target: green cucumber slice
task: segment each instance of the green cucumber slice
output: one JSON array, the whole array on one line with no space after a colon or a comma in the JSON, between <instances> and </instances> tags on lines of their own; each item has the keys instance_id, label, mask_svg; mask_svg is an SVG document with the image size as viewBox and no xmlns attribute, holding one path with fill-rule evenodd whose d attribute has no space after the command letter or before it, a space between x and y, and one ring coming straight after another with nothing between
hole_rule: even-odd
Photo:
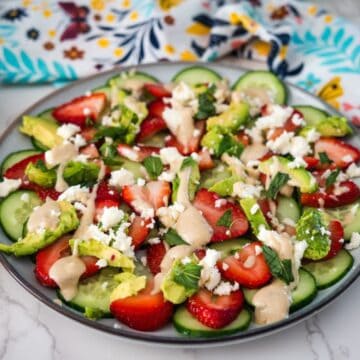
<instances>
[{"instance_id":1,"label":"green cucumber slice","mask_svg":"<svg viewBox=\"0 0 360 360\"><path fill-rule=\"evenodd\" d=\"M119 283L114 280L114 275L119 272L113 268L105 268L95 275L87 279L81 281L78 286L78 291L76 295L72 300L68 301L64 299L59 291L57 293L59 298L69 306L74 309L83 312L85 312L87 308L99 311L103 314L103 317L112 317L109 309L110 303L110 295Z\"/></svg>"},{"instance_id":2,"label":"green cucumber slice","mask_svg":"<svg viewBox=\"0 0 360 360\"><path fill-rule=\"evenodd\" d=\"M302 105L295 105L294 108L302 113L303 116L307 126L315 126L320 122L327 119L330 115L325 111L318 108L312 106Z\"/></svg>"},{"instance_id":3,"label":"green cucumber slice","mask_svg":"<svg viewBox=\"0 0 360 360\"><path fill-rule=\"evenodd\" d=\"M42 201L36 193L32 191L26 190L20 190L12 193L7 196L2 202L0 206L0 223L2 228L7 235L11 240L16 241L22 237L24 225L35 207L41 205ZM28 200L28 201L24 199L25 196Z\"/></svg>"},{"instance_id":4,"label":"green cucumber slice","mask_svg":"<svg viewBox=\"0 0 360 360\"><path fill-rule=\"evenodd\" d=\"M45 110L38 114L37 116L41 117L47 120L54 122L56 125L57 123L56 119L52 116L53 107L49 109Z\"/></svg>"},{"instance_id":5,"label":"green cucumber slice","mask_svg":"<svg viewBox=\"0 0 360 360\"><path fill-rule=\"evenodd\" d=\"M213 243L209 245L209 248L216 250L222 253L220 256L225 257L229 255L233 252L240 249L245 245L251 242L252 241L244 238L240 238L238 239L228 240L221 242Z\"/></svg>"},{"instance_id":6,"label":"green cucumber slice","mask_svg":"<svg viewBox=\"0 0 360 360\"><path fill-rule=\"evenodd\" d=\"M213 337L229 335L234 333L240 331L246 330L250 324L252 318L251 314L247 309L243 309L235 320L231 323L225 327L221 329L213 329L206 326L201 323L189 313L185 306L180 306L176 311L173 318L173 322L175 329L180 333L192 337Z\"/></svg>"},{"instance_id":7,"label":"green cucumber slice","mask_svg":"<svg viewBox=\"0 0 360 360\"><path fill-rule=\"evenodd\" d=\"M306 264L304 267L307 270L315 277L316 283L318 289L323 289L327 288L336 283L346 275L351 268L353 264L354 260L352 256L349 252L344 249L342 249L336 256L328 260L319 261Z\"/></svg>"},{"instance_id":8,"label":"green cucumber slice","mask_svg":"<svg viewBox=\"0 0 360 360\"><path fill-rule=\"evenodd\" d=\"M145 83L158 83L159 81L158 79L146 73L138 71L137 71L133 73L129 72L123 72L110 78L107 82L107 86L111 87L112 82L116 84L118 88L120 88L124 85L127 80L137 80L141 81Z\"/></svg>"},{"instance_id":9,"label":"green cucumber slice","mask_svg":"<svg viewBox=\"0 0 360 360\"><path fill-rule=\"evenodd\" d=\"M33 145L36 150L41 152L49 150L49 148L41 143L41 142L36 139L32 137L31 140L32 145Z\"/></svg>"},{"instance_id":10,"label":"green cucumber slice","mask_svg":"<svg viewBox=\"0 0 360 360\"><path fill-rule=\"evenodd\" d=\"M285 84L275 75L271 72L267 71L249 71L243 75L237 80L233 86L233 90L242 91L246 91L246 89L254 89L265 90L269 91L272 95L275 103L280 104L285 104L287 101L287 90Z\"/></svg>"},{"instance_id":11,"label":"green cucumber slice","mask_svg":"<svg viewBox=\"0 0 360 360\"><path fill-rule=\"evenodd\" d=\"M172 82L178 83L182 81L190 85L194 85L208 83L208 84L220 82L223 78L216 72L212 70L205 67L196 65L194 66L188 67L180 71L172 78Z\"/></svg>"},{"instance_id":12,"label":"green cucumber slice","mask_svg":"<svg viewBox=\"0 0 360 360\"><path fill-rule=\"evenodd\" d=\"M10 153L3 161L1 165L1 173L3 176L7 169L24 159L37 154L41 153L41 151L32 149L28 149L26 150L22 150Z\"/></svg>"},{"instance_id":13,"label":"green cucumber slice","mask_svg":"<svg viewBox=\"0 0 360 360\"><path fill-rule=\"evenodd\" d=\"M305 306L311 302L315 298L317 294L317 288L315 279L311 273L301 268L299 271L299 282L297 287L291 293L292 299L292 303L290 307L290 312L295 311ZM255 289L243 289L245 300L250 306L253 306L252 300L255 294L259 290Z\"/></svg>"},{"instance_id":14,"label":"green cucumber slice","mask_svg":"<svg viewBox=\"0 0 360 360\"><path fill-rule=\"evenodd\" d=\"M299 219L301 215L301 212L298 203L292 198L287 197L283 196L279 196L277 199L277 204L276 215L280 223L284 223L285 219L289 219L293 221L295 225Z\"/></svg>"}]
</instances>

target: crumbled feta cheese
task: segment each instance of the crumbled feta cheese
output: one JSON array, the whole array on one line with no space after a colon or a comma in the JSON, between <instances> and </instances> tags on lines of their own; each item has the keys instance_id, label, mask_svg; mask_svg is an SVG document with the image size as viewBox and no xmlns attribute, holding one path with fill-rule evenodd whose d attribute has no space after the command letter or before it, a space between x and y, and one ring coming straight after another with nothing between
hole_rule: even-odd
<instances>
[{"instance_id":1,"label":"crumbled feta cheese","mask_svg":"<svg viewBox=\"0 0 360 360\"><path fill-rule=\"evenodd\" d=\"M291 118L292 123L297 126L299 126L303 124L304 122L303 117L301 116L297 113L295 113Z\"/></svg>"},{"instance_id":2,"label":"crumbled feta cheese","mask_svg":"<svg viewBox=\"0 0 360 360\"><path fill-rule=\"evenodd\" d=\"M90 196L90 193L89 188L85 187L81 187L81 185L76 185L71 187L70 187L63 192L59 197L59 200L63 200L71 202L75 202L75 201L83 203L86 203Z\"/></svg>"},{"instance_id":3,"label":"crumbled feta cheese","mask_svg":"<svg viewBox=\"0 0 360 360\"><path fill-rule=\"evenodd\" d=\"M185 257L181 260L181 263L184 265L191 263L191 259L187 256Z\"/></svg>"},{"instance_id":4,"label":"crumbled feta cheese","mask_svg":"<svg viewBox=\"0 0 360 360\"><path fill-rule=\"evenodd\" d=\"M296 168L305 167L307 166L307 163L301 157L297 157L288 164L288 167L292 169Z\"/></svg>"},{"instance_id":5,"label":"crumbled feta cheese","mask_svg":"<svg viewBox=\"0 0 360 360\"><path fill-rule=\"evenodd\" d=\"M255 215L260 208L258 204L257 203L255 204L251 207L250 212L251 215Z\"/></svg>"},{"instance_id":6,"label":"crumbled feta cheese","mask_svg":"<svg viewBox=\"0 0 360 360\"><path fill-rule=\"evenodd\" d=\"M206 248L206 253L204 257L199 263L200 265L208 267L214 267L221 256L221 253L218 251L217 250L208 248L207 250Z\"/></svg>"},{"instance_id":7,"label":"crumbled feta cheese","mask_svg":"<svg viewBox=\"0 0 360 360\"><path fill-rule=\"evenodd\" d=\"M134 247L132 244L132 237L128 236L126 232L128 227L131 225L127 222L123 222L115 232L111 229L110 232L112 239L114 239L111 246L116 249L120 251L126 256L133 258L135 254L134 253Z\"/></svg>"},{"instance_id":8,"label":"crumbled feta cheese","mask_svg":"<svg viewBox=\"0 0 360 360\"><path fill-rule=\"evenodd\" d=\"M215 208L220 208L226 204L227 202L227 200L225 199L217 199L214 204Z\"/></svg>"},{"instance_id":9,"label":"crumbled feta cheese","mask_svg":"<svg viewBox=\"0 0 360 360\"><path fill-rule=\"evenodd\" d=\"M143 266L147 266L147 257L146 256L142 256L140 259L141 262Z\"/></svg>"},{"instance_id":10,"label":"crumbled feta cheese","mask_svg":"<svg viewBox=\"0 0 360 360\"><path fill-rule=\"evenodd\" d=\"M233 196L237 196L240 198L245 198L252 197L259 198L262 190L261 186L252 185L250 184L246 184L242 182L236 182L233 186Z\"/></svg>"},{"instance_id":11,"label":"crumbled feta cheese","mask_svg":"<svg viewBox=\"0 0 360 360\"><path fill-rule=\"evenodd\" d=\"M317 141L321 136L322 135L318 132L317 132L315 128L311 128L307 133L306 135L306 139L308 143L313 143Z\"/></svg>"},{"instance_id":12,"label":"crumbled feta cheese","mask_svg":"<svg viewBox=\"0 0 360 360\"><path fill-rule=\"evenodd\" d=\"M135 179L133 173L129 171L124 168L119 169L121 170L116 170L111 172L109 183L112 186L119 188L126 185L131 185L135 184Z\"/></svg>"},{"instance_id":13,"label":"crumbled feta cheese","mask_svg":"<svg viewBox=\"0 0 360 360\"><path fill-rule=\"evenodd\" d=\"M107 265L107 260L105 259L99 259L96 263L97 266L101 269L101 268L105 268Z\"/></svg>"},{"instance_id":14,"label":"crumbled feta cheese","mask_svg":"<svg viewBox=\"0 0 360 360\"><path fill-rule=\"evenodd\" d=\"M158 244L160 243L160 239L157 237L153 237L155 238L150 238L148 241L149 244L152 245Z\"/></svg>"},{"instance_id":15,"label":"crumbled feta cheese","mask_svg":"<svg viewBox=\"0 0 360 360\"><path fill-rule=\"evenodd\" d=\"M214 293L216 295L222 296L226 295L230 295L230 293L235 291L239 290L239 285L236 281L233 285L229 282L221 281L219 285L215 288Z\"/></svg>"},{"instance_id":16,"label":"crumbled feta cheese","mask_svg":"<svg viewBox=\"0 0 360 360\"><path fill-rule=\"evenodd\" d=\"M349 155L346 155L342 157L342 161L347 162L345 163L349 163L353 161L353 159L352 155L348 154Z\"/></svg>"},{"instance_id":17,"label":"crumbled feta cheese","mask_svg":"<svg viewBox=\"0 0 360 360\"><path fill-rule=\"evenodd\" d=\"M265 144L269 149L275 153L282 154L290 154L296 158L301 158L307 154L311 153L311 148L305 138L301 136L294 136L294 133L285 131L279 136L275 140L270 140Z\"/></svg>"},{"instance_id":18,"label":"crumbled feta cheese","mask_svg":"<svg viewBox=\"0 0 360 360\"><path fill-rule=\"evenodd\" d=\"M351 178L353 178L360 177L360 167L359 167L354 163L352 163L347 169L345 174Z\"/></svg>"},{"instance_id":19,"label":"crumbled feta cheese","mask_svg":"<svg viewBox=\"0 0 360 360\"><path fill-rule=\"evenodd\" d=\"M172 91L172 100L174 100L178 103L182 105L186 105L196 99L196 95L192 88L187 84L182 81L174 87Z\"/></svg>"},{"instance_id":20,"label":"crumbled feta cheese","mask_svg":"<svg viewBox=\"0 0 360 360\"><path fill-rule=\"evenodd\" d=\"M353 232L351 236L350 242L346 244L345 245L345 249L350 250L356 249L356 248L360 247L360 233L356 232Z\"/></svg>"},{"instance_id":21,"label":"crumbled feta cheese","mask_svg":"<svg viewBox=\"0 0 360 360\"><path fill-rule=\"evenodd\" d=\"M24 202L29 202L30 200L29 194L27 193L23 193L20 198L21 201Z\"/></svg>"},{"instance_id":22,"label":"crumbled feta cheese","mask_svg":"<svg viewBox=\"0 0 360 360\"><path fill-rule=\"evenodd\" d=\"M191 155L192 159L196 161L197 162L201 161L200 160L200 157L198 153L193 152L192 154L191 152Z\"/></svg>"},{"instance_id":23,"label":"crumbled feta cheese","mask_svg":"<svg viewBox=\"0 0 360 360\"><path fill-rule=\"evenodd\" d=\"M262 253L262 250L261 246L257 245L255 245L255 256L257 256Z\"/></svg>"},{"instance_id":24,"label":"crumbled feta cheese","mask_svg":"<svg viewBox=\"0 0 360 360\"><path fill-rule=\"evenodd\" d=\"M85 146L87 143L85 139L80 134L76 134L75 136L70 138L69 140L78 148Z\"/></svg>"},{"instance_id":25,"label":"crumbled feta cheese","mask_svg":"<svg viewBox=\"0 0 360 360\"><path fill-rule=\"evenodd\" d=\"M109 245L112 240L111 236L108 234L99 229L99 227L94 224L90 224L92 225L89 225L86 231L84 236L84 240L93 239L101 242L107 245Z\"/></svg>"},{"instance_id":26,"label":"crumbled feta cheese","mask_svg":"<svg viewBox=\"0 0 360 360\"><path fill-rule=\"evenodd\" d=\"M166 227L173 227L177 221L181 213L185 211L185 207L180 203L176 202L174 204L167 207L163 207L159 208L156 212L156 214L159 218L160 222Z\"/></svg>"},{"instance_id":27,"label":"crumbled feta cheese","mask_svg":"<svg viewBox=\"0 0 360 360\"><path fill-rule=\"evenodd\" d=\"M21 180L19 179L9 179L4 177L3 179L4 180L0 182L0 197L5 197L10 193L16 190L20 187L21 183Z\"/></svg>"},{"instance_id":28,"label":"crumbled feta cheese","mask_svg":"<svg viewBox=\"0 0 360 360\"><path fill-rule=\"evenodd\" d=\"M152 218L155 216L154 209L149 207L145 207L141 209L141 217L145 219Z\"/></svg>"},{"instance_id":29,"label":"crumbled feta cheese","mask_svg":"<svg viewBox=\"0 0 360 360\"><path fill-rule=\"evenodd\" d=\"M105 115L102 117L101 124L104 126L112 126L113 124L113 120L111 116Z\"/></svg>"},{"instance_id":30,"label":"crumbled feta cheese","mask_svg":"<svg viewBox=\"0 0 360 360\"><path fill-rule=\"evenodd\" d=\"M137 181L137 185L140 186L144 186L146 182L145 179L141 178L138 178Z\"/></svg>"},{"instance_id":31,"label":"crumbled feta cheese","mask_svg":"<svg viewBox=\"0 0 360 360\"><path fill-rule=\"evenodd\" d=\"M289 107L285 107L278 105L272 104L274 105L271 105L267 106L268 114L263 116L259 117L256 122L256 128L264 130L265 129L270 129L278 127L283 127L288 118L290 117L293 111L293 109Z\"/></svg>"},{"instance_id":32,"label":"crumbled feta cheese","mask_svg":"<svg viewBox=\"0 0 360 360\"><path fill-rule=\"evenodd\" d=\"M158 180L164 181L171 182L175 179L176 174L169 171L164 171L158 176Z\"/></svg>"},{"instance_id":33,"label":"crumbled feta cheese","mask_svg":"<svg viewBox=\"0 0 360 360\"><path fill-rule=\"evenodd\" d=\"M159 154L160 156L161 161L166 165L171 165L175 163L179 163L179 168L184 158L175 147L166 147L161 149Z\"/></svg>"},{"instance_id":34,"label":"crumbled feta cheese","mask_svg":"<svg viewBox=\"0 0 360 360\"><path fill-rule=\"evenodd\" d=\"M86 107L83 109L83 113L85 116L89 116L91 113L91 109Z\"/></svg>"},{"instance_id":35,"label":"crumbled feta cheese","mask_svg":"<svg viewBox=\"0 0 360 360\"><path fill-rule=\"evenodd\" d=\"M107 230L108 230L118 224L124 217L124 211L116 207L105 207L103 210L102 214L100 217L99 221L101 224L102 229Z\"/></svg>"},{"instance_id":36,"label":"crumbled feta cheese","mask_svg":"<svg viewBox=\"0 0 360 360\"><path fill-rule=\"evenodd\" d=\"M79 126L72 124L64 124L57 128L56 134L66 140L70 138L80 131L81 130Z\"/></svg>"},{"instance_id":37,"label":"crumbled feta cheese","mask_svg":"<svg viewBox=\"0 0 360 360\"><path fill-rule=\"evenodd\" d=\"M294 264L297 270L301 265L301 261L303 257L305 251L308 246L307 242L304 240L300 241L296 240L293 243L293 244Z\"/></svg>"},{"instance_id":38,"label":"crumbled feta cheese","mask_svg":"<svg viewBox=\"0 0 360 360\"><path fill-rule=\"evenodd\" d=\"M86 206L84 205L80 202L76 202L72 205L74 205L74 208L82 213L84 213L86 210Z\"/></svg>"}]
</instances>

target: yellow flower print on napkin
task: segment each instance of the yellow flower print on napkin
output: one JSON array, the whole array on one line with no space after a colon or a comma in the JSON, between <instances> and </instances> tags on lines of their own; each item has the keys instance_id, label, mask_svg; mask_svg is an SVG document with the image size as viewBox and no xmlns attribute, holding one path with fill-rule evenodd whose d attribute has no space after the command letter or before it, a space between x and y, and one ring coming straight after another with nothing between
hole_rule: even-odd
<instances>
[{"instance_id":1,"label":"yellow flower print on napkin","mask_svg":"<svg viewBox=\"0 0 360 360\"><path fill-rule=\"evenodd\" d=\"M200 36L204 36L209 34L211 29L211 28L205 25L198 22L194 22L193 24L188 27L187 26L186 32L191 35Z\"/></svg>"},{"instance_id":2,"label":"yellow flower print on napkin","mask_svg":"<svg viewBox=\"0 0 360 360\"><path fill-rule=\"evenodd\" d=\"M198 58L194 53L189 50L184 50L180 55L180 59L183 61L196 61Z\"/></svg>"},{"instance_id":3,"label":"yellow flower print on napkin","mask_svg":"<svg viewBox=\"0 0 360 360\"><path fill-rule=\"evenodd\" d=\"M229 16L229 20L232 25L242 25L248 32L253 33L257 31L259 27L259 26L253 19L246 15L235 12L231 12Z\"/></svg>"},{"instance_id":4,"label":"yellow flower print on napkin","mask_svg":"<svg viewBox=\"0 0 360 360\"><path fill-rule=\"evenodd\" d=\"M105 7L105 1L103 0L91 0L90 3L90 7L94 10L99 11L103 11Z\"/></svg>"},{"instance_id":5,"label":"yellow flower print on napkin","mask_svg":"<svg viewBox=\"0 0 360 360\"><path fill-rule=\"evenodd\" d=\"M341 78L338 76L333 78L328 82L319 90L318 95L321 98L328 103L334 107L334 108L339 109L340 105L339 101L338 100L342 95L343 97L344 91L341 82Z\"/></svg>"},{"instance_id":6,"label":"yellow flower print on napkin","mask_svg":"<svg viewBox=\"0 0 360 360\"><path fill-rule=\"evenodd\" d=\"M178 6L184 0L158 0L159 6L163 11L168 11L172 8Z\"/></svg>"}]
</instances>

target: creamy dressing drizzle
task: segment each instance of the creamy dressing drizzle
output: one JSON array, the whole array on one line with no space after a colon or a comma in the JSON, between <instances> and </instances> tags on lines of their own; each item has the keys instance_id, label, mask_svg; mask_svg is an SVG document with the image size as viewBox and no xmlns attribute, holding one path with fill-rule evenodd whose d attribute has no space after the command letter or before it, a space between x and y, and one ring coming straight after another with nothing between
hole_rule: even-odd
<instances>
[{"instance_id":1,"label":"creamy dressing drizzle","mask_svg":"<svg viewBox=\"0 0 360 360\"><path fill-rule=\"evenodd\" d=\"M47 198L46 202L42 205L34 209L29 218L27 224L27 228L29 232L36 232L43 229L55 230L58 225L61 212L60 208L57 202L49 198Z\"/></svg>"}]
</instances>

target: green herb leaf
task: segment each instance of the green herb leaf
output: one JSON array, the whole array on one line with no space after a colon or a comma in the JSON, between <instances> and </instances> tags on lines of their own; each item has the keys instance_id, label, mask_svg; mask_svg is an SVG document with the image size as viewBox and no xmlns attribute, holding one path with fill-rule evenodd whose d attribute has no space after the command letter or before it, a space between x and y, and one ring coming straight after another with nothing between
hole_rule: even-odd
<instances>
[{"instance_id":1,"label":"green herb leaf","mask_svg":"<svg viewBox=\"0 0 360 360\"><path fill-rule=\"evenodd\" d=\"M83 163L78 161L71 161L66 164L63 173L63 177L67 184L71 186L78 185L89 187L93 186L97 182L98 176L100 169L99 165L92 162Z\"/></svg>"},{"instance_id":2,"label":"green herb leaf","mask_svg":"<svg viewBox=\"0 0 360 360\"><path fill-rule=\"evenodd\" d=\"M223 136L219 144L218 150L217 151L217 155L220 156L225 153L228 153L229 155L239 157L241 154L243 150L243 145L239 142L234 139L231 135L227 134L223 134Z\"/></svg>"},{"instance_id":3,"label":"green herb leaf","mask_svg":"<svg viewBox=\"0 0 360 360\"><path fill-rule=\"evenodd\" d=\"M97 131L94 137L93 142L96 142L102 139L102 138L109 137L116 140L116 139L123 140L127 132L127 128L111 126L109 127L100 127Z\"/></svg>"},{"instance_id":4,"label":"green herb leaf","mask_svg":"<svg viewBox=\"0 0 360 360\"><path fill-rule=\"evenodd\" d=\"M196 166L198 165L196 161L190 156L188 157L187 157L183 160L180 170L182 170L187 167L190 166Z\"/></svg>"},{"instance_id":5,"label":"green herb leaf","mask_svg":"<svg viewBox=\"0 0 360 360\"><path fill-rule=\"evenodd\" d=\"M289 175L284 173L278 172L272 180L266 193L267 198L275 199L277 194L281 188L283 186L287 183L290 178Z\"/></svg>"},{"instance_id":6,"label":"green herb leaf","mask_svg":"<svg viewBox=\"0 0 360 360\"><path fill-rule=\"evenodd\" d=\"M198 99L198 111L195 115L195 118L199 120L208 118L216 114L215 99L214 95L213 95L215 91L215 87L216 86L212 85L203 92L199 94Z\"/></svg>"},{"instance_id":7,"label":"green herb leaf","mask_svg":"<svg viewBox=\"0 0 360 360\"><path fill-rule=\"evenodd\" d=\"M333 162L329 159L329 158L326 152L321 152L317 155L319 155L320 163L323 164L329 164Z\"/></svg>"},{"instance_id":8,"label":"green herb leaf","mask_svg":"<svg viewBox=\"0 0 360 360\"><path fill-rule=\"evenodd\" d=\"M292 271L292 267L291 260L287 259L281 261L276 252L271 248L263 244L262 248L264 256L272 274L274 276L282 280L287 284L288 284L294 280Z\"/></svg>"},{"instance_id":9,"label":"green herb leaf","mask_svg":"<svg viewBox=\"0 0 360 360\"><path fill-rule=\"evenodd\" d=\"M330 173L330 174L326 179L326 188L329 188L331 186L335 183L338 176L340 172L340 169L337 169Z\"/></svg>"},{"instance_id":10,"label":"green herb leaf","mask_svg":"<svg viewBox=\"0 0 360 360\"><path fill-rule=\"evenodd\" d=\"M174 246L178 245L187 244L178 234L175 229L169 229L164 235L164 239L166 243L170 246Z\"/></svg>"},{"instance_id":11,"label":"green herb leaf","mask_svg":"<svg viewBox=\"0 0 360 360\"><path fill-rule=\"evenodd\" d=\"M152 180L157 179L157 178L161 173L163 169L163 165L160 158L157 156L150 156L146 158L145 158L143 162L144 167L145 167L147 172Z\"/></svg>"},{"instance_id":12,"label":"green herb leaf","mask_svg":"<svg viewBox=\"0 0 360 360\"><path fill-rule=\"evenodd\" d=\"M85 314L84 312L85 317L91 320L97 320L103 317L105 314L102 310L94 308L89 307L85 307Z\"/></svg>"},{"instance_id":13,"label":"green herb leaf","mask_svg":"<svg viewBox=\"0 0 360 360\"><path fill-rule=\"evenodd\" d=\"M232 211L231 209L227 209L223 214L218 220L216 223L217 226L225 226L226 228L230 228L232 224Z\"/></svg>"},{"instance_id":14,"label":"green herb leaf","mask_svg":"<svg viewBox=\"0 0 360 360\"><path fill-rule=\"evenodd\" d=\"M198 289L199 285L197 284L199 283L202 266L197 264L198 263L190 262L184 265L180 260L174 267L172 271L174 281L183 286L187 289Z\"/></svg>"}]
</instances>

